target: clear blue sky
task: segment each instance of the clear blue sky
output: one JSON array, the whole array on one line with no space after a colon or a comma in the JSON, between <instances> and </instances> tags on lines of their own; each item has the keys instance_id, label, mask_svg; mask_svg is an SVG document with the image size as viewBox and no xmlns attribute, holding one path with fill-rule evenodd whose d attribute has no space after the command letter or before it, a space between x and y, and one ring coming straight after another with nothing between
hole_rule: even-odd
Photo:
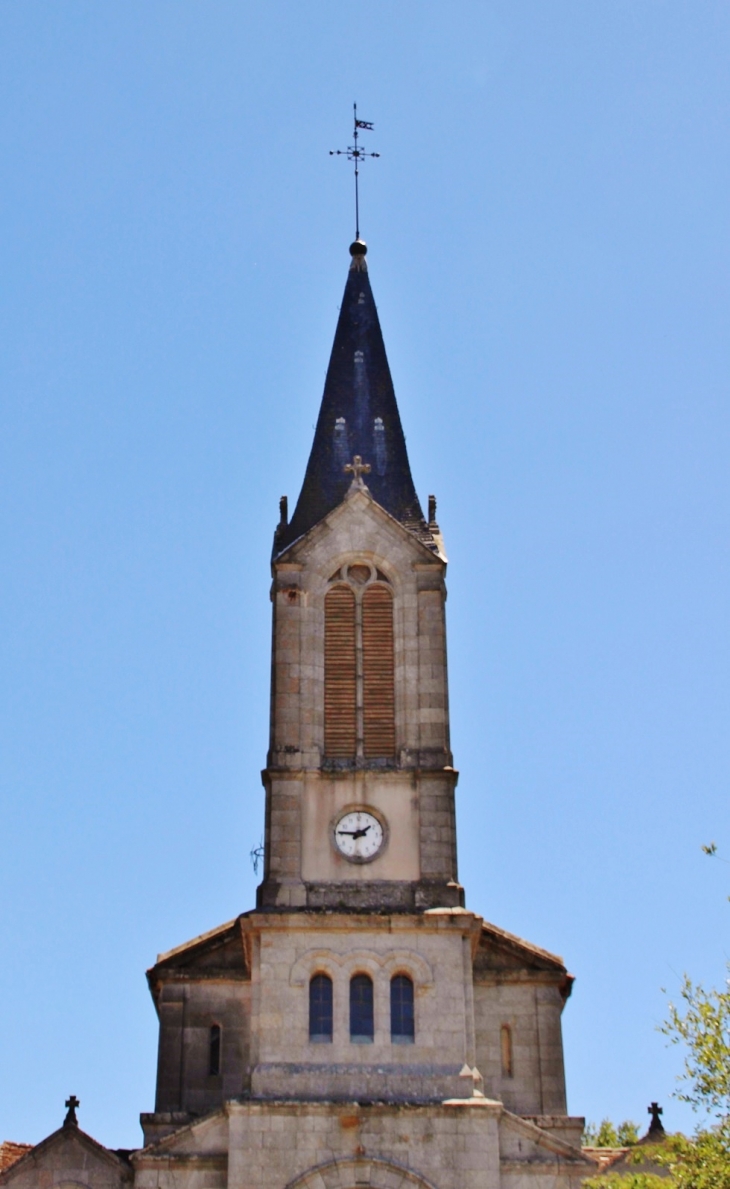
<instances>
[{"instance_id":1,"label":"clear blue sky","mask_svg":"<svg viewBox=\"0 0 730 1189\"><path fill-rule=\"evenodd\" d=\"M646 1122L648 1101L663 1101L668 1126L692 1126L692 1116L669 1098L680 1059L655 1031L682 972L719 984L728 952L730 870L700 852L714 838L728 858L730 426L728 395L730 9L725 2L519 0L248 2L240 0L7 0L0 9L0 205L2 676L0 855L0 1137L35 1142L60 1124L68 1092L81 1097L80 1123L107 1145L139 1145L138 1112L153 1108L157 1024L143 974L157 954L253 906L255 881L248 853L261 837L269 678L269 554L280 494L298 495L345 279L353 230L350 169L327 151L348 144L352 99L376 128L368 143L383 155L362 172L362 228L418 491L436 493L450 561L448 612L453 743L459 771L460 872L469 904L490 920L564 956L577 981L564 1017L570 1111Z\"/></svg>"}]
</instances>

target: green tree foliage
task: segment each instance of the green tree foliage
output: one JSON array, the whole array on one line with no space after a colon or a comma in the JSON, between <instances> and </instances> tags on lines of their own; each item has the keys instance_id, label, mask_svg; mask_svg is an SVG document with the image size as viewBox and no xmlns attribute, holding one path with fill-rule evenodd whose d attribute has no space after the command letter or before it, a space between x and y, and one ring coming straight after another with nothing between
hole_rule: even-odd
<instances>
[{"instance_id":1,"label":"green tree foliage","mask_svg":"<svg viewBox=\"0 0 730 1189\"><path fill-rule=\"evenodd\" d=\"M631 1121L627 1120L616 1126L606 1117L599 1125L589 1124L585 1128L583 1140L583 1146L616 1148L629 1146L636 1143L639 1137L638 1125Z\"/></svg>"},{"instance_id":2,"label":"green tree foliage","mask_svg":"<svg viewBox=\"0 0 730 1189\"><path fill-rule=\"evenodd\" d=\"M668 1136L661 1145L637 1146L628 1157L628 1166L620 1172L613 1172L588 1178L583 1183L583 1189L730 1189L730 1135L719 1128L700 1132L692 1139L679 1135ZM644 1163L667 1171L648 1171L641 1168Z\"/></svg>"},{"instance_id":3,"label":"green tree foliage","mask_svg":"<svg viewBox=\"0 0 730 1189\"><path fill-rule=\"evenodd\" d=\"M685 1087L677 1096L692 1105L694 1109L701 1109L727 1121L730 1116L730 990L708 992L685 976L682 985L680 1006L670 1003L668 1020L662 1029L672 1044L684 1044L686 1048L684 1071L680 1078Z\"/></svg>"},{"instance_id":4,"label":"green tree foliage","mask_svg":"<svg viewBox=\"0 0 730 1189\"><path fill-rule=\"evenodd\" d=\"M582 1189L673 1189L674 1183L670 1178L651 1173L631 1172L623 1175L614 1173L589 1178L582 1182Z\"/></svg>"},{"instance_id":5,"label":"green tree foliage","mask_svg":"<svg viewBox=\"0 0 730 1189\"><path fill-rule=\"evenodd\" d=\"M589 1178L583 1182L584 1189L730 1189L730 979L726 979L726 989L708 991L685 976L682 983L679 1004L669 1003L669 1018L661 1029L672 1044L685 1047L684 1069L679 1078L682 1088L676 1096L714 1119L712 1125L699 1128L693 1138L672 1134L659 1146L637 1145L629 1156L630 1168L622 1174L616 1172ZM587 1129L588 1142L600 1147L600 1139L620 1132L605 1119L599 1128ZM639 1165L647 1161L668 1171L662 1176L640 1170ZM706 855L718 858L717 845L713 842L701 848Z\"/></svg>"},{"instance_id":6,"label":"green tree foliage","mask_svg":"<svg viewBox=\"0 0 730 1189\"><path fill-rule=\"evenodd\" d=\"M730 1189L730 1126L727 1120L715 1127L699 1132L691 1139L678 1135L670 1137L663 1151L657 1155L658 1162L669 1168L672 1174L671 1179L663 1182L665 1189L670 1185L680 1189Z\"/></svg>"},{"instance_id":7,"label":"green tree foliage","mask_svg":"<svg viewBox=\"0 0 730 1189\"><path fill-rule=\"evenodd\" d=\"M712 1125L700 1128L692 1138L672 1134L659 1146L637 1145L630 1155L626 1171L592 1177L583 1182L584 1189L730 1189L730 989L708 991L684 976L679 1004L669 1004L669 1017L662 1030L672 1044L684 1046L684 1068L679 1078L682 1087L677 1097L715 1118ZM620 1142L621 1129L604 1120L600 1126L586 1129L586 1143L595 1146L627 1146ZM641 1169L641 1164L647 1162L667 1170L663 1175Z\"/></svg>"}]
</instances>

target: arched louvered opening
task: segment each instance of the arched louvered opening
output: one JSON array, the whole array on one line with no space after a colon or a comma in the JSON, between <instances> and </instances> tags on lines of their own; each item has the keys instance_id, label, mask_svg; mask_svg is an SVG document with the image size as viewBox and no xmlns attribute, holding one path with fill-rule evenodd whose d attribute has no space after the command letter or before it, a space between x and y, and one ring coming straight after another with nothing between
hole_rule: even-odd
<instances>
[{"instance_id":1,"label":"arched louvered opening","mask_svg":"<svg viewBox=\"0 0 730 1189\"><path fill-rule=\"evenodd\" d=\"M411 979L405 975L396 975L391 979L390 988L391 1023L391 1040L395 1043L414 1043L415 1037L414 996L414 985Z\"/></svg>"},{"instance_id":2,"label":"arched louvered opening","mask_svg":"<svg viewBox=\"0 0 730 1189\"><path fill-rule=\"evenodd\" d=\"M357 677L355 597L350 587L339 585L328 591L325 600L325 638L324 642L325 696L325 755L331 758L355 758L357 742Z\"/></svg>"},{"instance_id":3,"label":"arched louvered opening","mask_svg":"<svg viewBox=\"0 0 730 1189\"><path fill-rule=\"evenodd\" d=\"M368 975L360 974L353 976L350 982L350 1038L353 1043L371 1043L374 1038L374 1005L373 982Z\"/></svg>"},{"instance_id":4,"label":"arched louvered opening","mask_svg":"<svg viewBox=\"0 0 730 1189\"><path fill-rule=\"evenodd\" d=\"M363 749L366 758L391 757L395 754L394 642L393 637L393 603L390 591L383 586L373 585L366 590L362 604L363 686Z\"/></svg>"},{"instance_id":5,"label":"arched louvered opening","mask_svg":"<svg viewBox=\"0 0 730 1189\"><path fill-rule=\"evenodd\" d=\"M312 1043L330 1043L333 1038L333 984L331 978L324 974L317 974L310 979L309 992L309 1038Z\"/></svg>"}]
</instances>

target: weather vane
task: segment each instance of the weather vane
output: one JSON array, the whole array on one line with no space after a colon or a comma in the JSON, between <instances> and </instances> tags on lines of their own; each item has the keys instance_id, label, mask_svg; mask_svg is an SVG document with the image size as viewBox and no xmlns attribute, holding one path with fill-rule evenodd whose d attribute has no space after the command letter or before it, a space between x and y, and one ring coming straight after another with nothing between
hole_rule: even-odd
<instances>
[{"instance_id":1,"label":"weather vane","mask_svg":"<svg viewBox=\"0 0 730 1189\"><path fill-rule=\"evenodd\" d=\"M372 122L359 120L357 116L357 107L356 102L353 106L354 116L354 131L353 135L354 143L345 150L338 150L330 151L330 155L345 155L348 161L354 161L355 193L356 225L355 239L359 240L360 236L359 227L359 167L360 161L367 157L377 158L381 154L373 152L368 152L359 147L358 139L360 130L373 130L374 126Z\"/></svg>"}]
</instances>

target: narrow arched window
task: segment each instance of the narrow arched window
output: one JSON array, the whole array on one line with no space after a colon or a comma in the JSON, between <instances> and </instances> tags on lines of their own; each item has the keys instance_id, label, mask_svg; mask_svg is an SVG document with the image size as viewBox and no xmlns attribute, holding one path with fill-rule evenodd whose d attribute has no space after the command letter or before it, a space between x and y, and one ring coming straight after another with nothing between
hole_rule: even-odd
<instances>
[{"instance_id":1,"label":"narrow arched window","mask_svg":"<svg viewBox=\"0 0 730 1189\"><path fill-rule=\"evenodd\" d=\"M357 742L357 670L355 596L349 587L340 584L328 592L325 599L324 669L325 701L324 727L326 756L332 758L355 758Z\"/></svg>"},{"instance_id":2,"label":"narrow arched window","mask_svg":"<svg viewBox=\"0 0 730 1189\"><path fill-rule=\"evenodd\" d=\"M374 1018L373 985L371 977L361 974L353 977L350 982L350 1038L353 1043L371 1043L374 1038Z\"/></svg>"},{"instance_id":3,"label":"narrow arched window","mask_svg":"<svg viewBox=\"0 0 730 1189\"><path fill-rule=\"evenodd\" d=\"M314 1043L328 1043L332 1041L333 1035L333 986L331 978L324 974L317 974L310 979L309 990L309 1040Z\"/></svg>"},{"instance_id":4,"label":"narrow arched window","mask_svg":"<svg viewBox=\"0 0 730 1189\"><path fill-rule=\"evenodd\" d=\"M393 637L393 603L390 591L382 585L373 585L366 590L362 603L363 711L363 750L366 758L391 758L395 752L394 642Z\"/></svg>"},{"instance_id":5,"label":"narrow arched window","mask_svg":"<svg viewBox=\"0 0 730 1189\"><path fill-rule=\"evenodd\" d=\"M391 1040L395 1043L414 1043L415 1037L414 998L414 986L412 980L406 975L396 975L391 979L390 990L391 1024Z\"/></svg>"},{"instance_id":6,"label":"narrow arched window","mask_svg":"<svg viewBox=\"0 0 730 1189\"><path fill-rule=\"evenodd\" d=\"M216 1076L220 1074L221 1058L221 1026L217 1024L213 1024L210 1028L209 1037L209 1075Z\"/></svg>"},{"instance_id":7,"label":"narrow arched window","mask_svg":"<svg viewBox=\"0 0 730 1189\"><path fill-rule=\"evenodd\" d=\"M502 1025L500 1031L501 1067L503 1076L509 1077L513 1077L513 1049L511 1028L507 1025Z\"/></svg>"}]
</instances>

